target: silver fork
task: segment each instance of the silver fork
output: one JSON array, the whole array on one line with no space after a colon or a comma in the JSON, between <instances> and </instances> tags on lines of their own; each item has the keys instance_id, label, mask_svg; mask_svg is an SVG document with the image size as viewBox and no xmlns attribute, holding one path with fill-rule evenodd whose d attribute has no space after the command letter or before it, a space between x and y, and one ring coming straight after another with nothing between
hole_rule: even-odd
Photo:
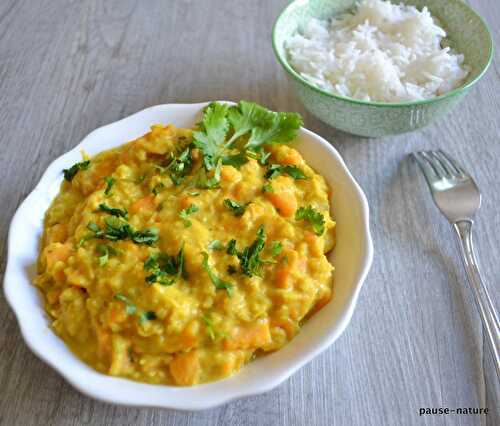
<instances>
[{"instance_id":1,"label":"silver fork","mask_svg":"<svg viewBox=\"0 0 500 426\"><path fill-rule=\"evenodd\" d=\"M456 233L464 266L467 274L469 283L488 339L492 355L494 359L498 379L500 380L500 325L497 313L482 279L474 251L472 239L472 232L473 218L481 203L481 195L479 190L472 178L456 161L439 149L438 151L423 151L412 154L423 173L430 189L435 203L444 216L448 219Z\"/></svg>"}]
</instances>

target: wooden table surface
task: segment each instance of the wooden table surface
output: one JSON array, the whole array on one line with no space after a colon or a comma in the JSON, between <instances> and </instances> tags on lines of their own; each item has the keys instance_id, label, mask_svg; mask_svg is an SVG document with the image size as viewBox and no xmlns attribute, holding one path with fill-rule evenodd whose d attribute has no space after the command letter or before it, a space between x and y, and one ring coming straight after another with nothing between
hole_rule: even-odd
<instances>
[{"instance_id":1,"label":"wooden table surface","mask_svg":"<svg viewBox=\"0 0 500 426\"><path fill-rule=\"evenodd\" d=\"M486 279L495 302L500 307L499 287L500 221L500 94L499 49L488 73L455 112L433 126L410 134L373 140L354 137L333 130L306 113L295 98L271 50L271 25L286 2L282 0L194 1L4 0L0 1L0 183L1 275L5 268L7 230L14 211L35 185L50 162L79 142L89 131L154 104L206 101L216 99L251 99L274 109L302 112L307 127L328 139L337 148L366 193L371 207L371 226L375 247L375 259L349 328L334 345L276 389L266 394L237 401L219 408L197 413L119 407L97 402L80 394L30 352L22 340L13 314L0 294L0 425L275 425L500 425L498 383L483 340L481 325L469 292L449 227L433 205L426 187L405 158L412 150L443 147L471 170L483 194L483 205L476 221L476 243ZM500 5L497 0L470 0L489 22L496 41L500 46ZM419 407L489 407L488 416L463 415L419 416Z\"/></svg>"}]
</instances>

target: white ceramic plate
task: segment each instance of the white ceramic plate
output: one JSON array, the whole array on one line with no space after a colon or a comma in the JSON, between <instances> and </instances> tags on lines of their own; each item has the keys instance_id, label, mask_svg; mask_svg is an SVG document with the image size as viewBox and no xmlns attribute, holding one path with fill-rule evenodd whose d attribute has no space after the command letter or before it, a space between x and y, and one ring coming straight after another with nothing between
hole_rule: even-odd
<instances>
[{"instance_id":1,"label":"white ceramic plate","mask_svg":"<svg viewBox=\"0 0 500 426\"><path fill-rule=\"evenodd\" d=\"M337 339L349 323L363 282L372 263L373 249L369 228L368 205L364 194L349 172L338 152L324 139L308 130L302 128L294 145L314 169L324 176L333 190L332 213L337 223L337 245L330 259L336 267L333 300L306 323L301 332L283 349L253 361L232 377L221 381L190 387L178 387L145 384L101 374L80 361L52 331L39 293L31 283L36 273L35 268L45 212L58 192L62 179L62 170L81 160L81 149L92 155L122 144L145 134L154 123L172 123L180 127L193 127L199 120L205 103L160 105L143 110L127 118L93 131L77 147L52 162L33 191L19 207L11 223L8 242L8 260L4 280L4 288L7 299L16 315L25 341L33 352L57 371L72 385L85 394L107 402L135 406L149 406L187 410L196 410L210 408L240 397L263 393L279 385L302 366L323 351Z\"/></svg>"}]
</instances>

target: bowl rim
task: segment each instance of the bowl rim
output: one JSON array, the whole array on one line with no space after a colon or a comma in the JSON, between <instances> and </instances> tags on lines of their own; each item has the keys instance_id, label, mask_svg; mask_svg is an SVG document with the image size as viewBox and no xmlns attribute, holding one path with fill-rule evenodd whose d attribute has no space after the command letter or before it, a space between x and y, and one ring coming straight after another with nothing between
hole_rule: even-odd
<instances>
[{"instance_id":1,"label":"bowl rim","mask_svg":"<svg viewBox=\"0 0 500 426\"><path fill-rule=\"evenodd\" d=\"M76 146L53 161L48 167L35 187L19 206L14 215L9 228L7 262L3 282L4 292L7 301L14 313L24 340L30 350L41 360L63 377L69 384L82 393L95 399L114 404L139 407L153 407L192 411L200 410L216 407L239 398L265 393L280 385L299 369L329 347L345 330L351 319L362 287L373 261L373 244L369 224L369 206L365 195L336 149L323 138L313 132L302 127L299 133L325 147L346 178L359 206L363 227L360 231L362 245L360 259L360 266L353 279L353 288L345 303L345 307L329 333L315 343L310 350L297 356L284 371L256 384L238 387L238 392L210 394L210 386L225 380L183 388L171 386L142 383L122 378L113 377L96 372L104 381L115 384L118 391L112 393L100 387L98 379L88 376L83 380L80 367L95 371L73 354L79 368L76 372L71 363L71 354L68 349L63 361L49 348L40 344L31 325L34 319L23 310L23 302L15 291L20 282L16 267L24 260L13 254L16 241L13 234L29 220L25 211L30 208L30 203L37 200L41 191L47 192L66 163L73 162L75 157L80 155L82 149L93 140L120 126L125 126L139 117L157 109L162 111L169 108L201 111L209 102L188 104L166 104L150 107L122 119L98 128L91 132ZM176 403L174 393L188 391L195 388L206 396L198 396ZM22 285L34 286L31 280L25 277ZM174 402L163 396L170 391ZM150 392L157 395L148 396ZM218 101L233 104L234 102ZM105 146L101 150L110 148ZM47 330L51 329L47 323ZM132 387L136 393L131 392Z\"/></svg>"},{"instance_id":2,"label":"bowl rim","mask_svg":"<svg viewBox=\"0 0 500 426\"><path fill-rule=\"evenodd\" d=\"M375 101L364 101L330 92L323 89L310 82L299 74L280 53L277 45L276 36L278 26L284 18L284 14L290 10L303 5L309 2L309 0L293 0L286 6L280 12L274 23L272 31L272 40L273 50L276 57L281 65L288 74L297 81L304 84L309 88L318 93L336 100L344 101L359 106L386 107L391 108L414 107L444 100L454 97L463 93L469 89L481 79L488 69L492 62L494 50L494 43L491 31L484 18L463 0L451 0L465 9L470 11L479 21L484 27L488 36L489 43L488 48L488 58L486 64L474 79L444 94L429 99L394 103Z\"/></svg>"}]
</instances>

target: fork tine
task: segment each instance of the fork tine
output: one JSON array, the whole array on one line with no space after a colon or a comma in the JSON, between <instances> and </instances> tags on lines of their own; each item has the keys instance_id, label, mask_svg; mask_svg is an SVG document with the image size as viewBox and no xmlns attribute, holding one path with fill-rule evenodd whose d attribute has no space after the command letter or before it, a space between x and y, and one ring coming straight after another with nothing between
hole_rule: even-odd
<instances>
[{"instance_id":1,"label":"fork tine","mask_svg":"<svg viewBox=\"0 0 500 426\"><path fill-rule=\"evenodd\" d=\"M439 150L435 152L441 159L441 161L448 165L448 167L452 169L455 172L452 174L458 175L461 177L465 177L470 176L465 171L458 163L442 150Z\"/></svg>"},{"instance_id":2,"label":"fork tine","mask_svg":"<svg viewBox=\"0 0 500 426\"><path fill-rule=\"evenodd\" d=\"M446 158L441 156L439 151L428 151L428 155L431 156L436 164L436 167L440 167L440 168L442 172L446 177L450 177L450 178L456 175L457 175L457 170L456 172L454 168L449 162Z\"/></svg>"},{"instance_id":3,"label":"fork tine","mask_svg":"<svg viewBox=\"0 0 500 426\"><path fill-rule=\"evenodd\" d=\"M432 155L432 151L421 151L422 156L424 157L435 171L437 178L440 179L444 177L447 177L448 174L439 161Z\"/></svg>"},{"instance_id":4,"label":"fork tine","mask_svg":"<svg viewBox=\"0 0 500 426\"><path fill-rule=\"evenodd\" d=\"M411 155L417 163L423 174L429 186L432 187L433 182L439 179L434 169L421 153L423 152L415 152L411 154Z\"/></svg>"}]
</instances>

